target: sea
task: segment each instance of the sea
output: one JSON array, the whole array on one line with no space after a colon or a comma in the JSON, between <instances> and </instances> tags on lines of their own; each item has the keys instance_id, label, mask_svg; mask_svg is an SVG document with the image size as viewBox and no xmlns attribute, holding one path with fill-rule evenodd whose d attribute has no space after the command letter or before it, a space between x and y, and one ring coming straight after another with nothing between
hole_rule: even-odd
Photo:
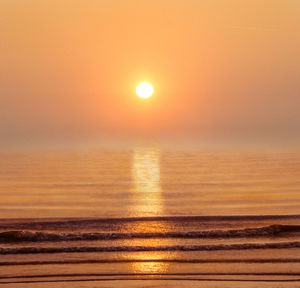
<instances>
[{"instance_id":1,"label":"sea","mask_svg":"<svg viewBox=\"0 0 300 288\"><path fill-rule=\"evenodd\" d=\"M11 288L45 287L207 287L211 288L222 287L300 287L300 149L240 148L221 149L183 148L171 149L155 144L119 148L51 149L0 152L0 286Z\"/></svg>"}]
</instances>

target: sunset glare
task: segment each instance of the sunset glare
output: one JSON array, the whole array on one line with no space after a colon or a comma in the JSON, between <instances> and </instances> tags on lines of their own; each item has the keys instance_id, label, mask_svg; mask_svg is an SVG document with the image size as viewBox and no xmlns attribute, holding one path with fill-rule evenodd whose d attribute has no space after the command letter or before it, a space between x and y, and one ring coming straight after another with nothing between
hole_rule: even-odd
<instances>
[{"instance_id":1,"label":"sunset glare","mask_svg":"<svg viewBox=\"0 0 300 288\"><path fill-rule=\"evenodd\" d=\"M141 83L137 86L136 91L137 95L141 98L148 98L152 96L153 92L153 88L151 84L147 82L143 82Z\"/></svg>"}]
</instances>

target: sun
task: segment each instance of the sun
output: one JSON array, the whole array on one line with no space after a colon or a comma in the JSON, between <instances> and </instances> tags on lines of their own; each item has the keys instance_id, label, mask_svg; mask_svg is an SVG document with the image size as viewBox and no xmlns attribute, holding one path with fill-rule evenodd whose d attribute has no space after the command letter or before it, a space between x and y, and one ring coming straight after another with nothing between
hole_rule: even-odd
<instances>
[{"instance_id":1,"label":"sun","mask_svg":"<svg viewBox=\"0 0 300 288\"><path fill-rule=\"evenodd\" d=\"M143 82L141 83L136 87L136 91L137 95L141 98L148 98L152 96L154 90L151 84L147 82Z\"/></svg>"}]
</instances>

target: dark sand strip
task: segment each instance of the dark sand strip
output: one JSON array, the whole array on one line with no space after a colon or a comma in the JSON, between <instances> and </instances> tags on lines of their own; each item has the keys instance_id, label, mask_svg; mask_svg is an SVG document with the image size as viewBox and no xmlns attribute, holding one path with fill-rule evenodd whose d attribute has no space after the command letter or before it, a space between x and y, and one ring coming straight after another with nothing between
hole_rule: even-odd
<instances>
[{"instance_id":1,"label":"dark sand strip","mask_svg":"<svg viewBox=\"0 0 300 288\"><path fill-rule=\"evenodd\" d=\"M42 278L65 277L105 277L132 276L221 276L277 276L300 276L300 272L298 273L280 273L282 272L274 273L240 273L235 273L90 273L76 274L72 273L60 274L48 274L34 275L12 276L0 276L0 280L5 279L15 279L22 278L26 279L31 278Z\"/></svg>"},{"instance_id":2,"label":"dark sand strip","mask_svg":"<svg viewBox=\"0 0 300 288\"><path fill-rule=\"evenodd\" d=\"M53 283L76 282L80 282L113 281L119 281L140 280L150 280L173 281L199 281L206 282L204 281L217 282L276 282L274 283L283 282L300 282L300 278L296 279L233 279L235 278L229 279L225 279L201 278L197 279L197 278L192 279L174 278L154 278L150 277L152 278L119 278L115 279L111 278L107 278L83 279L77 279L55 280L35 280L37 281L32 280L28 281L0 282L0 284L13 284L46 283Z\"/></svg>"},{"instance_id":3,"label":"dark sand strip","mask_svg":"<svg viewBox=\"0 0 300 288\"><path fill-rule=\"evenodd\" d=\"M144 263L175 263L300 263L300 258L295 258L291 259L287 258L281 259L275 259L269 258L263 259L257 258L259 259L144 259L146 260L140 259L124 259L116 260L112 259L94 260L93 259L89 260L80 260L58 261L35 261L13 262L0 262L0 266L13 266L36 265L54 265L60 264L64 265L69 264L92 264L115 263L137 263L135 262Z\"/></svg>"}]
</instances>

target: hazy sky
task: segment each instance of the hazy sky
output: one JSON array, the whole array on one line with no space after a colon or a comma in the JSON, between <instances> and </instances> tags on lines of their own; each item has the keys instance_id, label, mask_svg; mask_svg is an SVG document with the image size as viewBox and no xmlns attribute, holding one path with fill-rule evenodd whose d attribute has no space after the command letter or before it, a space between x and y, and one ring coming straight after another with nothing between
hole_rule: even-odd
<instances>
[{"instance_id":1,"label":"hazy sky","mask_svg":"<svg viewBox=\"0 0 300 288\"><path fill-rule=\"evenodd\" d=\"M300 1L294 0L79 0L0 0L0 136L3 142L17 142L21 144L36 139L59 139L78 136L83 139L112 136L163 136L176 135L198 139L209 137L248 138L296 139L300 132ZM152 98L145 100L137 99L134 88L140 81L148 81L153 84L155 92Z\"/></svg>"}]
</instances>

